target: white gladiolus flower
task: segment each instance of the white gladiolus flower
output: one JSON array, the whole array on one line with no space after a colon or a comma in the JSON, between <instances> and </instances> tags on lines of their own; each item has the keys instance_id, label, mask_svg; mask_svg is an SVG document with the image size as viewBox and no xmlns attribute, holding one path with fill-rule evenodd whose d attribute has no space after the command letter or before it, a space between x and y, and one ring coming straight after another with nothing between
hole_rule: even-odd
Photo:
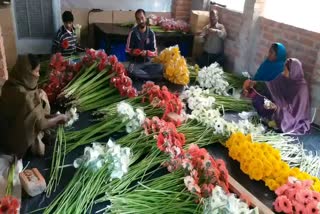
<instances>
[{"instance_id":1,"label":"white gladiolus flower","mask_svg":"<svg viewBox=\"0 0 320 214\"><path fill-rule=\"evenodd\" d=\"M140 128L143 123L145 120L146 116L143 110L144 109L138 108L136 110L129 104L124 101L123 101L119 103L117 107L117 111L120 117L122 117L122 122L126 123L126 132L129 133L130 133Z\"/></svg>"},{"instance_id":2,"label":"white gladiolus flower","mask_svg":"<svg viewBox=\"0 0 320 214\"><path fill-rule=\"evenodd\" d=\"M86 147L84 151L84 155L81 157L76 159L73 164L75 168L79 168L80 166L89 167L93 169L99 169L103 167L103 166L107 164L110 175L110 179L114 179L116 178L120 179L128 172L128 168L130 163L130 157L131 153L130 148L126 147L122 148L113 141L109 139L108 143L106 144L93 143L92 147Z\"/></svg>"},{"instance_id":3,"label":"white gladiolus flower","mask_svg":"<svg viewBox=\"0 0 320 214\"><path fill-rule=\"evenodd\" d=\"M221 95L227 95L228 86L229 86L228 82L225 80L223 75L224 73L222 69L219 65L218 63L214 63L209 66L210 67L205 67L200 70L198 74L198 80L199 84L202 88L206 88L210 89L215 93Z\"/></svg>"},{"instance_id":4,"label":"white gladiolus flower","mask_svg":"<svg viewBox=\"0 0 320 214\"><path fill-rule=\"evenodd\" d=\"M204 200L204 214L214 214L212 213L218 214L223 213L228 214L226 213L235 214L252 214L259 213L257 208L253 209L250 209L247 204L241 201L240 199L236 198L234 194L226 194L220 186L216 186L212 191L212 195L208 198Z\"/></svg>"}]
</instances>

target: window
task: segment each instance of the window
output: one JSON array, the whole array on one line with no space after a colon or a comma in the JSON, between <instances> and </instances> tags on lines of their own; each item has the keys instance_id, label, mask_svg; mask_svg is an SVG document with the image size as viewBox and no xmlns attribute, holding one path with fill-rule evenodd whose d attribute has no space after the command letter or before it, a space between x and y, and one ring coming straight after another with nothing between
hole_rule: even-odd
<instances>
[{"instance_id":1,"label":"window","mask_svg":"<svg viewBox=\"0 0 320 214\"><path fill-rule=\"evenodd\" d=\"M14 3L15 16L16 20L18 39L29 38L52 38L54 32L52 2L48 0L15 0Z\"/></svg>"},{"instance_id":2,"label":"window","mask_svg":"<svg viewBox=\"0 0 320 214\"><path fill-rule=\"evenodd\" d=\"M301 28L306 29L311 31L320 32L320 23L319 25L320 15L319 11L320 5L320 1L312 0L266 0L264 12L264 17L271 19L275 21L280 22L291 25Z\"/></svg>"},{"instance_id":3,"label":"window","mask_svg":"<svg viewBox=\"0 0 320 214\"><path fill-rule=\"evenodd\" d=\"M245 0L211 0L211 2L214 2L222 5L226 5L226 8L232 10L240 12L243 12Z\"/></svg>"},{"instance_id":4,"label":"window","mask_svg":"<svg viewBox=\"0 0 320 214\"><path fill-rule=\"evenodd\" d=\"M104 10L121 10L125 11L128 10L132 10L134 11L138 9L138 8L142 8L146 11L153 12L171 12L172 0L113 0L115 1L107 0L62 0L61 3L62 8L87 8L91 9L96 8Z\"/></svg>"}]
</instances>

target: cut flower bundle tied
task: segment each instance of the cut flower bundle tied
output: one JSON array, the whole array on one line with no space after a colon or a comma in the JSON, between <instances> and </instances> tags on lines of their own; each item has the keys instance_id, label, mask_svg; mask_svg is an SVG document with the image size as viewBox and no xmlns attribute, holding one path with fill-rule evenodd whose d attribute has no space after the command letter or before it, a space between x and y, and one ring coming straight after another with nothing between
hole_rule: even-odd
<instances>
[{"instance_id":1,"label":"cut flower bundle tied","mask_svg":"<svg viewBox=\"0 0 320 214\"><path fill-rule=\"evenodd\" d=\"M126 123L126 129L127 133L130 133L140 128L142 128L141 127L145 120L146 116L142 108L137 108L135 111L134 108L132 106L124 101L123 101L118 104L117 109L118 113L121 118L123 123Z\"/></svg>"},{"instance_id":2,"label":"cut flower bundle tied","mask_svg":"<svg viewBox=\"0 0 320 214\"><path fill-rule=\"evenodd\" d=\"M160 63L164 65L165 72L164 73L164 77L171 82L180 85L186 85L190 82L189 71L187 65L186 60L182 55L181 57L180 51L178 46L174 46L164 49L159 55L159 56L154 59L155 62Z\"/></svg>"},{"instance_id":3,"label":"cut flower bundle tied","mask_svg":"<svg viewBox=\"0 0 320 214\"><path fill-rule=\"evenodd\" d=\"M320 211L320 193L310 190L313 184L313 180L306 180L302 181L297 179L293 177L289 177L287 183L276 189L275 193L277 194L277 198L273 204L276 212L280 212L288 214L291 213L297 214L304 213L308 213L312 214L313 213L318 214Z\"/></svg>"},{"instance_id":4,"label":"cut flower bundle tied","mask_svg":"<svg viewBox=\"0 0 320 214\"><path fill-rule=\"evenodd\" d=\"M110 179L114 179L116 178L121 179L128 171L130 160L130 148L126 147L122 148L110 139L108 143L104 144L96 143L92 143L92 147L87 147L84 149L84 153L81 157L76 159L73 164L75 168L83 167L90 168L94 170L100 169L106 164L108 164L108 168L110 173Z\"/></svg>"},{"instance_id":5,"label":"cut flower bundle tied","mask_svg":"<svg viewBox=\"0 0 320 214\"><path fill-rule=\"evenodd\" d=\"M228 96L227 92L229 85L229 83L225 80L224 76L224 72L218 63L214 63L209 66L201 69L198 74L198 80L200 87L210 89L215 93L219 95L223 95Z\"/></svg>"}]
</instances>

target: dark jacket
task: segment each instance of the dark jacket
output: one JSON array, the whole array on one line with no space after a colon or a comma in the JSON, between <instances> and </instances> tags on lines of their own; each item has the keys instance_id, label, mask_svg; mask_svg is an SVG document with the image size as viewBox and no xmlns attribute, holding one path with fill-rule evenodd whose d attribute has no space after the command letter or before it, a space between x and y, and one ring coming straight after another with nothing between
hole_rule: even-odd
<instances>
[{"instance_id":1,"label":"dark jacket","mask_svg":"<svg viewBox=\"0 0 320 214\"><path fill-rule=\"evenodd\" d=\"M157 50L155 34L148 26L146 31L144 34L140 33L140 32L137 26L133 28L132 29L129 34L127 40L126 49L126 53L128 53L130 57L130 61L139 63L143 62L147 62L151 60L149 58L157 56ZM143 51L147 51L147 56L142 56L137 53L141 52Z\"/></svg>"}]
</instances>

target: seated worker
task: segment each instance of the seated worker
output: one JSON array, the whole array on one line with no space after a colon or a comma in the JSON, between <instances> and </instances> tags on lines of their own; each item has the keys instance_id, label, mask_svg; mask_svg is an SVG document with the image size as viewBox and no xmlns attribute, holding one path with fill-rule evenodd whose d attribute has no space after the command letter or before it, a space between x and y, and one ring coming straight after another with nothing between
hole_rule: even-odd
<instances>
[{"instance_id":1,"label":"seated worker","mask_svg":"<svg viewBox=\"0 0 320 214\"><path fill-rule=\"evenodd\" d=\"M227 34L224 26L218 22L219 18L218 16L218 12L215 10L211 10L210 13L210 24L209 24L203 28L201 35L203 38L204 45L203 47L204 51L202 55L197 59L197 63L201 68L205 66L208 66L215 62L217 62L222 66L223 66L224 60L224 39L226 38Z\"/></svg>"},{"instance_id":2,"label":"seated worker","mask_svg":"<svg viewBox=\"0 0 320 214\"><path fill-rule=\"evenodd\" d=\"M243 85L243 89L244 95L248 97L252 97L255 93L251 94L252 90L249 89L252 88L252 84L255 81L262 81L260 82L270 81L276 78L283 72L285 64L286 58L286 49L284 45L280 43L273 43L270 48L268 52L268 54L266 58L260 66L257 71L253 78L254 81L249 81L251 80L246 80ZM268 91L265 87L263 88L262 89L264 94L268 96L268 98L270 98L270 94L269 96ZM263 84L259 84L259 86L264 86Z\"/></svg>"},{"instance_id":3,"label":"seated worker","mask_svg":"<svg viewBox=\"0 0 320 214\"><path fill-rule=\"evenodd\" d=\"M286 60L286 49L284 45L280 43L273 43L270 48L269 51L268 56L260 66L253 79L253 80L258 81L270 81L274 79L279 76L282 72L283 71Z\"/></svg>"},{"instance_id":4,"label":"seated worker","mask_svg":"<svg viewBox=\"0 0 320 214\"><path fill-rule=\"evenodd\" d=\"M161 80L163 77L163 66L160 64L152 63L150 58L157 56L157 49L155 33L147 26L146 21L145 11L143 9L139 9L135 12L135 16L137 24L130 32L127 39L126 49L126 53L128 54L130 59L129 72L130 75L135 78L145 80Z\"/></svg>"},{"instance_id":5,"label":"seated worker","mask_svg":"<svg viewBox=\"0 0 320 214\"><path fill-rule=\"evenodd\" d=\"M0 154L14 155L21 159L29 148L33 154L44 156L45 147L41 140L42 140L44 130L66 123L68 119L66 115L50 115L50 106L45 92L38 88L38 84L40 65L38 58L35 56L30 54L28 55L19 55L16 64L13 69L13 71L9 73L9 79L7 80L2 88L2 93L0 99L0 135L1 139L0 144Z\"/></svg>"},{"instance_id":6,"label":"seated worker","mask_svg":"<svg viewBox=\"0 0 320 214\"><path fill-rule=\"evenodd\" d=\"M64 25L61 26L56 35L53 41L52 49L52 53L54 54L59 52L60 53L64 56L70 56L75 54L78 52L82 52L85 50L79 46L77 40L77 38L73 24L74 19L73 15L70 11L66 11L62 14L62 18Z\"/></svg>"},{"instance_id":7,"label":"seated worker","mask_svg":"<svg viewBox=\"0 0 320 214\"><path fill-rule=\"evenodd\" d=\"M269 121L269 126L276 128L285 133L289 133L293 135L302 135L307 133L310 129L311 118L310 111L310 102L308 85L304 77L304 75L301 62L297 59L293 58L289 58L286 62L282 73L272 80L265 82L267 88L270 95L270 99L263 94L255 93L252 97L253 104L259 115ZM256 82L252 81L248 84L253 88L255 86Z\"/></svg>"}]
</instances>

